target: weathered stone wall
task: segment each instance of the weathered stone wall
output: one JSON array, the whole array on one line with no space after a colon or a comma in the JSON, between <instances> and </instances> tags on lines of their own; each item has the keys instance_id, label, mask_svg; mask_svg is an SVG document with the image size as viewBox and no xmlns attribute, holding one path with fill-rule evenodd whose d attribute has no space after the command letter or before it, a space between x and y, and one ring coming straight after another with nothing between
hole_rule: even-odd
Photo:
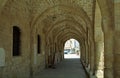
<instances>
[{"instance_id":1,"label":"weathered stone wall","mask_svg":"<svg viewBox=\"0 0 120 78\"><path fill-rule=\"evenodd\" d=\"M30 14L27 6L28 6L24 1L16 2L15 1L13 2L10 0L5 4L5 5L0 14L0 43L0 47L4 49L5 51L5 64L0 71L0 73L4 73L1 75L0 76L2 78L28 78L30 75L30 65L29 67L30 61L30 56L29 58L30 50L30 33L29 20L30 22L29 18L29 14ZM13 54L13 26L18 26L20 29L21 34L21 38L20 41L21 39L20 49L21 55L19 56L15 56L11 55Z\"/></svg>"},{"instance_id":2,"label":"weathered stone wall","mask_svg":"<svg viewBox=\"0 0 120 78\"><path fill-rule=\"evenodd\" d=\"M42 28L42 23L41 25L37 25L32 27L31 30L32 31L31 34L32 35L31 38L32 38L31 41L31 48L32 46L31 52L32 50L31 56L32 64L31 62L32 66L33 75L39 71L45 68L45 36L43 32L41 26ZM40 48L40 53L38 53L38 40L37 42L38 38L38 34L40 37L40 43L39 43L40 45L39 50Z\"/></svg>"},{"instance_id":3,"label":"weathered stone wall","mask_svg":"<svg viewBox=\"0 0 120 78\"><path fill-rule=\"evenodd\" d=\"M120 42L119 38L120 32L120 28L119 24L120 12L119 10L120 2L119 0L114 0L114 6L115 11L113 14L113 1L111 0L97 0L98 4L96 10L95 7L95 0L18 0L0 0L0 50L1 54L0 57L2 60L0 59L0 78L28 78L44 68L46 64L49 65L48 61L52 63L54 59L52 58L55 56L55 63L57 63L57 60L61 60L65 57L63 57L63 52L64 48L63 45L66 40L70 38L74 38L81 42L82 47L81 56L82 61L84 61L86 67L90 68L91 75L94 75L96 70L103 70L103 61L105 60L105 69L104 67L105 72L104 76L107 78L119 77L120 68L119 63L120 62L119 58L119 54L120 48L119 50ZM21 32L21 45L20 43L21 49L20 51L22 55L13 57L12 53L13 51L13 26L17 26L20 28ZM37 36L39 34L41 38L41 53L37 54L38 46ZM57 44L57 50L55 49L56 45L54 44ZM102 56L105 56L104 60L103 60ZM103 43L105 47L104 49L103 47ZM113 51L113 47L114 47L114 52ZM113 55L114 54L114 58L113 60ZM115 16L115 20L113 19ZM115 21L115 25L114 27L114 23ZM115 31L114 33L114 29L115 27ZM113 45L113 41L114 42L114 46ZM103 51L105 51L104 53L103 55ZM113 71L114 69L114 73L113 75ZM100 8L98 8L99 5ZM114 40L113 39L114 36Z\"/></svg>"},{"instance_id":4,"label":"weathered stone wall","mask_svg":"<svg viewBox=\"0 0 120 78\"><path fill-rule=\"evenodd\" d=\"M114 0L114 5L115 11L114 9L115 13L114 11L115 21L115 32L114 39L115 37L114 42L115 42L114 45L114 78L119 78L120 76L120 47L119 49L120 45L120 9L119 11L120 4L120 0Z\"/></svg>"},{"instance_id":5,"label":"weathered stone wall","mask_svg":"<svg viewBox=\"0 0 120 78\"><path fill-rule=\"evenodd\" d=\"M31 75L30 74L34 72L40 70L38 69L43 69L45 65L44 64L44 52L40 52L43 54L36 54L36 64L35 64L32 62L31 53L34 53L33 49L32 52L30 46L30 45L34 45L34 43L32 44L31 41L32 40L31 33L30 25L31 17L31 11L30 4L29 0L23 1L25 0L16 1L10 0L6 2L6 3L2 9L2 11L0 13L0 48L3 48L5 52L5 65L1 67L0 68L0 78L30 78ZM21 55L19 56L14 56L12 55L13 51L13 26L16 26L20 28L21 36L20 41L21 41L20 45L20 49ZM43 48L44 47L40 47L43 49L40 51L44 51ZM31 70L31 68L34 68L34 70ZM36 46L35 48L37 49ZM35 39L37 39L36 37ZM32 56L34 56L33 54Z\"/></svg>"}]
</instances>

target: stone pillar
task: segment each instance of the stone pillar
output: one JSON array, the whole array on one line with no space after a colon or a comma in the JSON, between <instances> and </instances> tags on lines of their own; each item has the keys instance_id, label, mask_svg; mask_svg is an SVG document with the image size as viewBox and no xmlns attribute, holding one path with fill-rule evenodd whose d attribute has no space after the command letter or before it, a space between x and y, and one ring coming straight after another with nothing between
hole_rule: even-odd
<instances>
[{"instance_id":1,"label":"stone pillar","mask_svg":"<svg viewBox=\"0 0 120 78\"><path fill-rule=\"evenodd\" d=\"M86 33L87 37L86 40L87 46L88 54L87 58L88 56L88 67L90 70L90 59L91 61L90 57L91 57L90 51L91 53L90 49L90 45L89 36L89 31L87 27L87 35Z\"/></svg>"},{"instance_id":2,"label":"stone pillar","mask_svg":"<svg viewBox=\"0 0 120 78\"><path fill-rule=\"evenodd\" d=\"M104 42L102 41L97 41L99 42L95 42L95 66L96 74L97 78L104 78L103 74L104 72Z\"/></svg>"},{"instance_id":3,"label":"stone pillar","mask_svg":"<svg viewBox=\"0 0 120 78\"><path fill-rule=\"evenodd\" d=\"M45 56L45 64L47 69L48 67L49 61L48 63L49 59L48 61L49 54L49 50L48 45L46 45Z\"/></svg>"},{"instance_id":4,"label":"stone pillar","mask_svg":"<svg viewBox=\"0 0 120 78\"><path fill-rule=\"evenodd\" d=\"M94 45L93 41L90 41L90 66L91 74L95 73L94 72Z\"/></svg>"},{"instance_id":5,"label":"stone pillar","mask_svg":"<svg viewBox=\"0 0 120 78\"><path fill-rule=\"evenodd\" d=\"M84 42L84 61L86 65L86 49L85 40Z\"/></svg>"},{"instance_id":6,"label":"stone pillar","mask_svg":"<svg viewBox=\"0 0 120 78\"><path fill-rule=\"evenodd\" d=\"M86 53L86 57L85 55L86 61L86 66L88 66L88 56L89 58L88 53L88 45L86 40L85 43L85 47L86 51L85 49Z\"/></svg>"},{"instance_id":7,"label":"stone pillar","mask_svg":"<svg viewBox=\"0 0 120 78\"><path fill-rule=\"evenodd\" d=\"M114 78L113 75L113 32L111 31L107 32L105 32L104 35L104 67L105 65L104 70L104 78Z\"/></svg>"},{"instance_id":8,"label":"stone pillar","mask_svg":"<svg viewBox=\"0 0 120 78\"><path fill-rule=\"evenodd\" d=\"M83 46L81 42L81 46L79 47L81 47L80 52L81 52L80 56L82 61L83 61Z\"/></svg>"},{"instance_id":9,"label":"stone pillar","mask_svg":"<svg viewBox=\"0 0 120 78\"><path fill-rule=\"evenodd\" d=\"M104 67L105 65L104 72L104 78L114 78L113 75L113 37L114 23L114 14L113 16L114 12L114 7L113 2L114 0L97 0L101 10L102 20L103 25L101 26L104 28L102 28L104 32L104 48L105 46L104 51ZM120 0L116 0L118 1ZM109 1L109 3L107 2Z\"/></svg>"},{"instance_id":10,"label":"stone pillar","mask_svg":"<svg viewBox=\"0 0 120 78\"><path fill-rule=\"evenodd\" d=\"M120 76L120 32L116 32L115 34L114 45L114 78L119 78Z\"/></svg>"},{"instance_id":11,"label":"stone pillar","mask_svg":"<svg viewBox=\"0 0 120 78\"><path fill-rule=\"evenodd\" d=\"M83 42L81 45L81 59L84 63L85 59L85 48Z\"/></svg>"},{"instance_id":12,"label":"stone pillar","mask_svg":"<svg viewBox=\"0 0 120 78\"><path fill-rule=\"evenodd\" d=\"M119 11L120 4L120 0L114 0L114 7L115 11L114 9L115 17L115 30L114 39L115 37L114 42L114 78L119 78L120 76L120 9Z\"/></svg>"},{"instance_id":13,"label":"stone pillar","mask_svg":"<svg viewBox=\"0 0 120 78\"><path fill-rule=\"evenodd\" d=\"M85 45L83 41L82 48L82 60L85 64Z\"/></svg>"},{"instance_id":14,"label":"stone pillar","mask_svg":"<svg viewBox=\"0 0 120 78\"><path fill-rule=\"evenodd\" d=\"M88 66L90 69L89 65L90 67L91 55L90 52L91 54L90 48L90 44L88 40Z\"/></svg>"}]
</instances>

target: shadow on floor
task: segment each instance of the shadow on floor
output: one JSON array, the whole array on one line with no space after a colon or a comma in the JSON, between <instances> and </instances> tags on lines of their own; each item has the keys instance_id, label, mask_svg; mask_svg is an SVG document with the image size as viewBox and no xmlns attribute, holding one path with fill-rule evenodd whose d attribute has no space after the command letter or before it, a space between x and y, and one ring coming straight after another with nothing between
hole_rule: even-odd
<instances>
[{"instance_id":1,"label":"shadow on floor","mask_svg":"<svg viewBox=\"0 0 120 78\"><path fill-rule=\"evenodd\" d=\"M68 58L70 59L65 59L60 63L58 65L57 64L55 69L46 69L36 74L35 78L87 78L87 76L81 63L79 58L70 58L72 59Z\"/></svg>"}]
</instances>

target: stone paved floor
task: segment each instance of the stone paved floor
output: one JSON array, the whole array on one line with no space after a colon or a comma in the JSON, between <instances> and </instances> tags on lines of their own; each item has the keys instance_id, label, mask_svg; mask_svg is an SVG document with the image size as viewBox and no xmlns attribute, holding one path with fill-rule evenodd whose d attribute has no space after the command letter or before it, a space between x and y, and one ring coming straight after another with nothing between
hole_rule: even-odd
<instances>
[{"instance_id":1,"label":"stone paved floor","mask_svg":"<svg viewBox=\"0 0 120 78\"><path fill-rule=\"evenodd\" d=\"M60 63L61 64L56 65L56 69L46 69L36 74L35 78L87 78L87 77L83 68L82 65L79 60L81 59L77 58L72 58L70 59L68 58L66 59Z\"/></svg>"}]
</instances>

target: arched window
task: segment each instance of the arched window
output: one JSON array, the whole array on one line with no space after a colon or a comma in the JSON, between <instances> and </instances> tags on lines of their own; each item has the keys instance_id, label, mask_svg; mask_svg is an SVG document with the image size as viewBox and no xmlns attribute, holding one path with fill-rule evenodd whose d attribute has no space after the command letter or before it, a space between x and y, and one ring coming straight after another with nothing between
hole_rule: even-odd
<instances>
[{"instance_id":1,"label":"arched window","mask_svg":"<svg viewBox=\"0 0 120 78\"><path fill-rule=\"evenodd\" d=\"M37 45L38 49L37 47L38 50L37 51L39 55L41 52L41 38L39 34L37 37Z\"/></svg>"},{"instance_id":2,"label":"arched window","mask_svg":"<svg viewBox=\"0 0 120 78\"><path fill-rule=\"evenodd\" d=\"M19 56L20 54L20 37L21 33L19 27L15 26L13 28L13 56Z\"/></svg>"}]
</instances>

